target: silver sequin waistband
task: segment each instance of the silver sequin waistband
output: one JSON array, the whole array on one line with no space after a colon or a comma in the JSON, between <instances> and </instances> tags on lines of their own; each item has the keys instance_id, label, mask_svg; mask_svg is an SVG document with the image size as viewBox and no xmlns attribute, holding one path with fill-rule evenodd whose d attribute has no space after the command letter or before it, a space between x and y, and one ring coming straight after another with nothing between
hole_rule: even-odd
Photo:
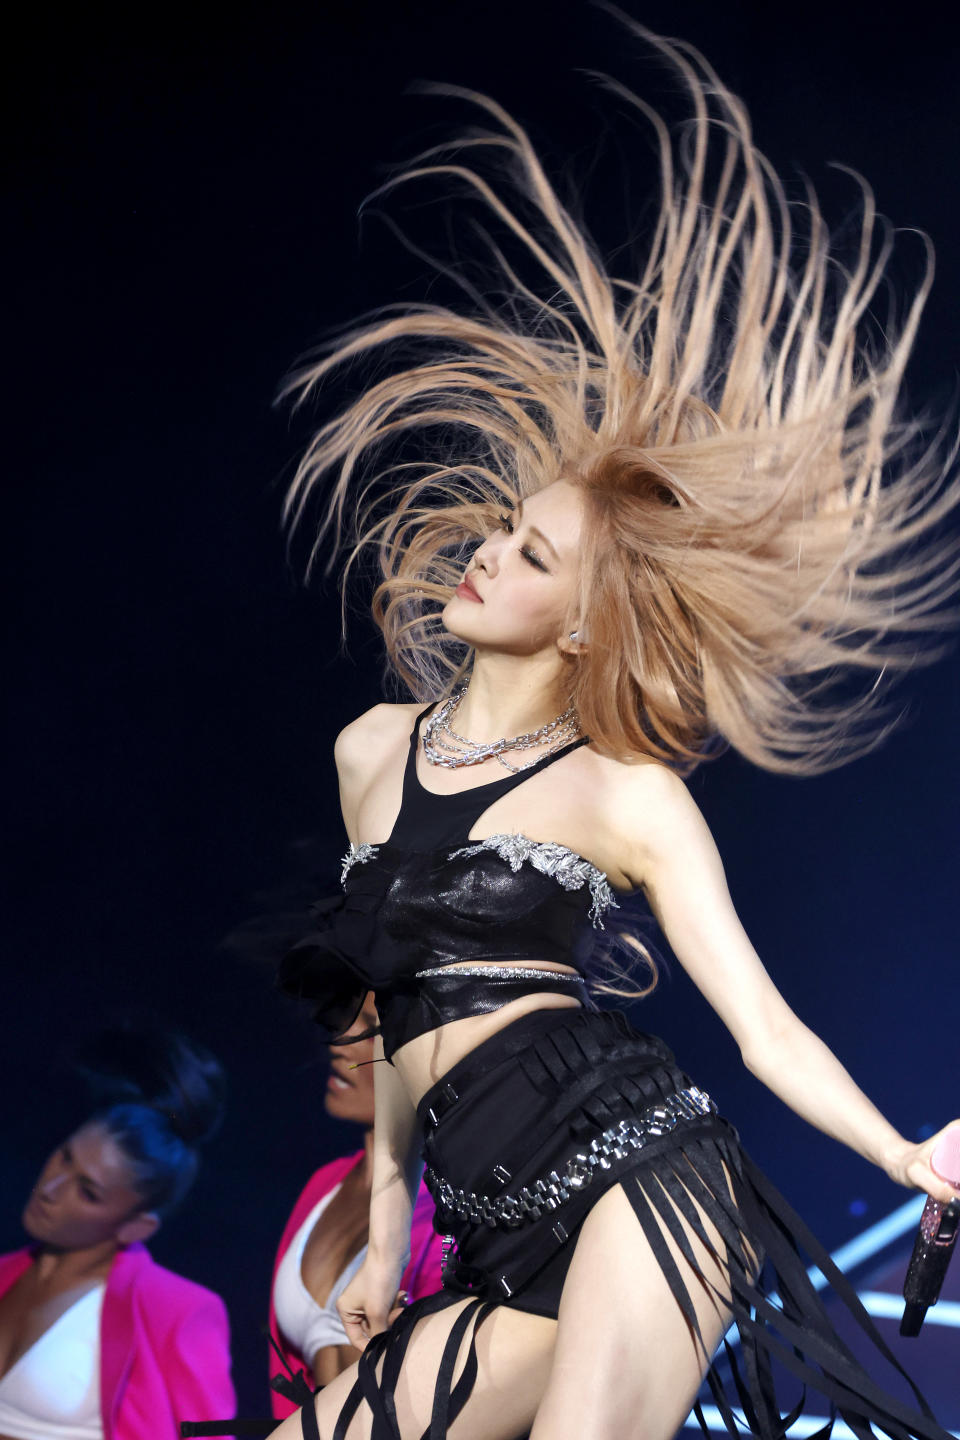
<instances>
[{"instance_id":1,"label":"silver sequin waistband","mask_svg":"<svg viewBox=\"0 0 960 1440\"><path fill-rule=\"evenodd\" d=\"M515 1195L505 1194L494 1198L456 1188L428 1166L424 1177L439 1210L477 1224L483 1223L491 1227L517 1228L528 1220L537 1220L546 1212L551 1212L591 1184L598 1174L611 1169L615 1162L643 1149L650 1141L669 1133L681 1123L715 1113L717 1108L712 1099L698 1087L690 1086L635 1116L607 1129L590 1141L585 1150L578 1151L567 1161L562 1175L553 1169L549 1175L521 1188ZM512 1178L505 1166L497 1165L493 1173L505 1184Z\"/></svg>"},{"instance_id":2,"label":"silver sequin waistband","mask_svg":"<svg viewBox=\"0 0 960 1440\"><path fill-rule=\"evenodd\" d=\"M416 972L415 978L430 978L451 975L467 978L480 978L496 980L558 980L577 985L585 984L582 976L578 974L528 965L511 965L504 963L488 964L453 964L433 967Z\"/></svg>"}]
</instances>

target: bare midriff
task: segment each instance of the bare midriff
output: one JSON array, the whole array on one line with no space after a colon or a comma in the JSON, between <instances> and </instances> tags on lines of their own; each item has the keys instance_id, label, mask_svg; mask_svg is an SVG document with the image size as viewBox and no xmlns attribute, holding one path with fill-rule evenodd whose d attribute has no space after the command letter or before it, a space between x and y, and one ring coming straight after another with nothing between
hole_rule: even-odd
<instances>
[{"instance_id":1,"label":"bare midriff","mask_svg":"<svg viewBox=\"0 0 960 1440\"><path fill-rule=\"evenodd\" d=\"M392 1062L414 1106L418 1104L423 1095L457 1063L492 1036L525 1014L542 1009L565 1008L582 1008L578 999L553 992L532 992L491 1012L450 1022L410 1040L393 1053ZM549 962L519 962L514 960L502 962L511 967L526 964L535 969L548 969L563 974L578 974L571 967ZM468 968L476 962L465 962L444 967L448 969Z\"/></svg>"}]
</instances>

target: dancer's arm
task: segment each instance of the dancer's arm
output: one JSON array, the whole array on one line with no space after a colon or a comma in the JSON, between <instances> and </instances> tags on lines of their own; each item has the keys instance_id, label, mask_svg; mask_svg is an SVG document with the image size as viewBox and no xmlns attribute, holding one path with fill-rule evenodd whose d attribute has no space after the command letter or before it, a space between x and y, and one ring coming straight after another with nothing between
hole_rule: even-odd
<instances>
[{"instance_id":1,"label":"dancer's arm","mask_svg":"<svg viewBox=\"0 0 960 1440\"><path fill-rule=\"evenodd\" d=\"M395 1069L383 1061L383 1041L378 1037L375 1042L375 1120L373 1144L373 1168L368 1253L382 1263L403 1271L410 1260L410 1239L412 1212L416 1201L423 1170L415 1109Z\"/></svg>"},{"instance_id":2,"label":"dancer's arm","mask_svg":"<svg viewBox=\"0 0 960 1440\"><path fill-rule=\"evenodd\" d=\"M368 1251L364 1263L336 1302L350 1342L362 1350L368 1338L386 1328L404 1269L409 1261L411 1220L422 1173L416 1112L393 1066L384 1062L382 1041L378 1036L374 1048L375 1115ZM357 817L360 803L392 749L405 748L414 707L377 705L349 724L338 735L334 750L345 831L353 842L359 839Z\"/></svg>"},{"instance_id":3,"label":"dancer's arm","mask_svg":"<svg viewBox=\"0 0 960 1440\"><path fill-rule=\"evenodd\" d=\"M617 811L629 860L624 871L642 885L675 955L735 1037L747 1068L803 1118L883 1168L894 1181L922 1189L942 1200L954 1198L953 1188L935 1175L929 1164L937 1135L918 1146L901 1136L859 1088L825 1043L796 1016L774 985L742 927L729 896L721 860L707 825L682 782L662 767L644 767L624 785ZM644 816L638 831L636 815Z\"/></svg>"},{"instance_id":4,"label":"dancer's arm","mask_svg":"<svg viewBox=\"0 0 960 1440\"><path fill-rule=\"evenodd\" d=\"M387 1328L395 1310L400 1281L410 1258L411 1219L422 1173L416 1112L394 1068L382 1061L382 1043L378 1037L375 1050L375 1119L373 1149L373 1169L368 1248L364 1263L336 1301L350 1343L362 1351L369 1339Z\"/></svg>"}]
</instances>

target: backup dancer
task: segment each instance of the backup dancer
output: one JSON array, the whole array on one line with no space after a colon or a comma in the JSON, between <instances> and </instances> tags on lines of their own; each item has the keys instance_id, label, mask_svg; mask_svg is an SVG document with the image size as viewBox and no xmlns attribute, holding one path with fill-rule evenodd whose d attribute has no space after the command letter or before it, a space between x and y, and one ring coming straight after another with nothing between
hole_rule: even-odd
<instances>
[{"instance_id":1,"label":"backup dancer","mask_svg":"<svg viewBox=\"0 0 960 1440\"><path fill-rule=\"evenodd\" d=\"M278 1437L497 1440L667 1440L685 1420L705 1373L732 1433L736 1402L757 1436L783 1434L772 1366L822 1394L858 1435L945 1437L928 1410L888 1395L894 1361L828 1257L741 1148L736 1131L665 1046L593 997L641 990L648 958L620 920L621 897L642 890L680 962L735 1036L746 1066L801 1116L905 1184L947 1201L955 1193L929 1163L938 1136L916 1145L898 1134L780 995L736 918L713 841L681 778L722 743L771 771L815 774L865 751L883 731L876 676L913 660L953 582L956 567L936 529L958 494L942 460L895 407L930 273L894 333L867 323L890 247L864 184L859 248L849 270L837 265L814 195L807 194L802 248L790 237L794 214L770 165L753 145L744 108L691 47L647 36L682 82L693 106L681 151L658 116L626 89L609 87L653 122L663 171L660 205L644 255L615 280L553 190L523 130L491 100L469 93L489 127L433 151L386 187L440 180L486 211L494 277L475 283L459 268L463 305L394 309L350 332L292 384L301 402L349 361L379 358L373 378L316 436L288 495L288 519L297 526L327 485L318 541L345 544L348 567L373 556L380 572L373 605L391 668L417 702L377 706L344 729L335 748L349 849L343 864L344 898L286 958L283 978L336 1037L350 1028L369 989L379 1009L374 1169L368 1255L338 1304L361 1359L275 1432ZM408 1255L410 1218L423 1160L449 1250L444 1289L386 1322ZM839 1339L805 1269L811 1259L823 1269L878 1348L868 1375ZM740 1331L739 1389L730 1398L711 1359L731 1323ZM843 673L862 686L828 688Z\"/></svg>"},{"instance_id":2,"label":"backup dancer","mask_svg":"<svg viewBox=\"0 0 960 1440\"><path fill-rule=\"evenodd\" d=\"M86 1047L79 1073L89 1090L90 1108L86 1119L52 1151L35 1184L21 1219L31 1244L0 1257L0 1440L179 1440L179 1422L235 1413L228 1317L222 1299L212 1291L157 1264L146 1247L168 1214L185 1200L198 1171L200 1148L220 1125L226 1084L220 1065L207 1050L174 1033L127 1026L102 1033Z\"/></svg>"}]
</instances>

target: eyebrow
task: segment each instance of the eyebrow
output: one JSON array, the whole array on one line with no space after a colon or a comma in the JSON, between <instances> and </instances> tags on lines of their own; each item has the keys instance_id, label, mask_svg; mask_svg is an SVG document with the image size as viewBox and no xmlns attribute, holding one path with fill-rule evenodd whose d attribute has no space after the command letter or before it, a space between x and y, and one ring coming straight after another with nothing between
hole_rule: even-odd
<instances>
[{"instance_id":1,"label":"eyebrow","mask_svg":"<svg viewBox=\"0 0 960 1440\"><path fill-rule=\"evenodd\" d=\"M546 535L537 526L530 526L530 533L534 536L538 537L550 551L557 562L560 563L560 557L555 547ZM523 501L519 500L516 506L517 513L522 519Z\"/></svg>"},{"instance_id":2,"label":"eyebrow","mask_svg":"<svg viewBox=\"0 0 960 1440\"><path fill-rule=\"evenodd\" d=\"M538 537L551 552L555 560L559 563L560 558L555 548L549 539L539 528L531 526L530 533L534 536Z\"/></svg>"},{"instance_id":3,"label":"eyebrow","mask_svg":"<svg viewBox=\"0 0 960 1440\"><path fill-rule=\"evenodd\" d=\"M104 1187L100 1182L80 1171L76 1176L77 1181L84 1184L97 1191L101 1197L104 1192ZM69 1162L73 1161L75 1157L71 1147L67 1141L61 1148L63 1153Z\"/></svg>"}]
</instances>

